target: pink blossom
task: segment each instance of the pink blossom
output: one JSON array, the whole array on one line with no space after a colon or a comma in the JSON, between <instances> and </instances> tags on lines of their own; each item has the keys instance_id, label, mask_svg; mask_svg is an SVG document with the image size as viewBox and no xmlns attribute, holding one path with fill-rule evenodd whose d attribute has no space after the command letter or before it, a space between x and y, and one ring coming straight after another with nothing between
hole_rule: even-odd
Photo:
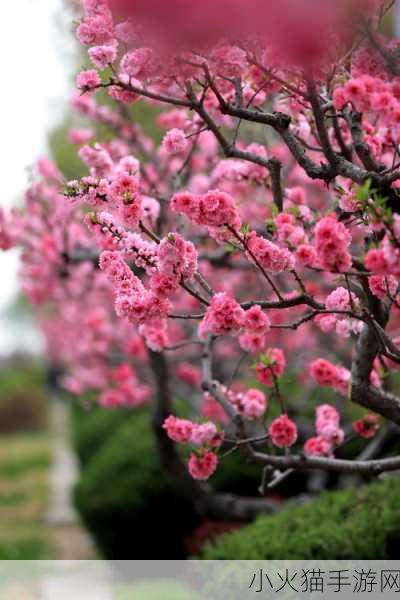
<instances>
[{"instance_id":1,"label":"pink blossom","mask_svg":"<svg viewBox=\"0 0 400 600\"><path fill-rule=\"evenodd\" d=\"M184 153L189 147L189 142L184 133L181 129L174 128L167 132L163 139L162 146L166 153L171 155Z\"/></svg>"},{"instance_id":2,"label":"pink blossom","mask_svg":"<svg viewBox=\"0 0 400 600\"><path fill-rule=\"evenodd\" d=\"M272 273L279 273L294 267L294 256L285 248L281 248L268 240L259 236L253 231L249 233L246 239L247 246L251 260L254 256L264 269Z\"/></svg>"},{"instance_id":3,"label":"pink blossom","mask_svg":"<svg viewBox=\"0 0 400 600\"><path fill-rule=\"evenodd\" d=\"M239 336L239 342L240 346L245 352L249 352L255 354L260 354L265 347L266 343L266 335L262 334L251 333L247 331Z\"/></svg>"},{"instance_id":4,"label":"pink blossom","mask_svg":"<svg viewBox=\"0 0 400 600\"><path fill-rule=\"evenodd\" d=\"M251 333L260 335L267 333L270 329L271 324L268 316L264 313L259 305L255 305L246 311L244 317L243 325L244 329Z\"/></svg>"},{"instance_id":5,"label":"pink blossom","mask_svg":"<svg viewBox=\"0 0 400 600\"><path fill-rule=\"evenodd\" d=\"M332 456L332 447L328 440L320 436L318 436L307 440L304 446L304 455L311 457L315 456L318 457L328 457Z\"/></svg>"},{"instance_id":6,"label":"pink blossom","mask_svg":"<svg viewBox=\"0 0 400 600\"><path fill-rule=\"evenodd\" d=\"M181 419L174 416L175 415L170 415L164 422L163 427L166 431L169 438L174 441L178 443L186 443L190 442L193 432L194 428L194 424L190 421L185 419Z\"/></svg>"},{"instance_id":7,"label":"pink blossom","mask_svg":"<svg viewBox=\"0 0 400 600\"><path fill-rule=\"evenodd\" d=\"M213 442L216 438L218 434L217 429L214 423L209 422L198 425L194 425L190 441L193 444L198 445L202 445L213 444Z\"/></svg>"},{"instance_id":8,"label":"pink blossom","mask_svg":"<svg viewBox=\"0 0 400 600\"><path fill-rule=\"evenodd\" d=\"M206 225L212 227L221 227L225 225L229 226L237 231L241 227L241 222L237 208L233 199L229 194L216 190L212 190L200 197L199 212L199 224Z\"/></svg>"},{"instance_id":9,"label":"pink blossom","mask_svg":"<svg viewBox=\"0 0 400 600\"><path fill-rule=\"evenodd\" d=\"M353 423L353 428L356 433L361 437L367 439L374 437L376 433L379 429L379 417L373 414L369 414L363 418L358 420Z\"/></svg>"},{"instance_id":10,"label":"pink blossom","mask_svg":"<svg viewBox=\"0 0 400 600\"><path fill-rule=\"evenodd\" d=\"M297 428L294 422L289 418L287 414L284 414L272 421L268 431L271 438L272 443L276 446L280 448L289 447L295 443L297 439Z\"/></svg>"},{"instance_id":11,"label":"pink blossom","mask_svg":"<svg viewBox=\"0 0 400 600\"><path fill-rule=\"evenodd\" d=\"M96 67L101 70L105 69L109 65L113 63L116 59L117 55L117 46L114 44L110 44L108 45L96 46L89 49L89 55L91 60Z\"/></svg>"},{"instance_id":12,"label":"pink blossom","mask_svg":"<svg viewBox=\"0 0 400 600\"><path fill-rule=\"evenodd\" d=\"M80 42L85 45L90 46L97 44L105 44L110 43L113 39L113 25L110 17L104 10L104 13L87 17L84 21L81 22L77 29L77 36Z\"/></svg>"},{"instance_id":13,"label":"pink blossom","mask_svg":"<svg viewBox=\"0 0 400 600\"><path fill-rule=\"evenodd\" d=\"M215 472L218 464L218 459L215 453L208 450L203 450L196 453L192 453L190 457L188 466L190 474L194 479L201 480L205 480L209 479L211 475Z\"/></svg>"},{"instance_id":14,"label":"pink blossom","mask_svg":"<svg viewBox=\"0 0 400 600\"><path fill-rule=\"evenodd\" d=\"M370 249L367 253L365 260L365 265L368 270L377 273L386 273L388 266L382 250L378 249Z\"/></svg>"},{"instance_id":15,"label":"pink blossom","mask_svg":"<svg viewBox=\"0 0 400 600\"><path fill-rule=\"evenodd\" d=\"M101 85L101 80L96 70L87 70L79 73L76 80L77 87L83 91L87 91L95 89Z\"/></svg>"},{"instance_id":16,"label":"pink blossom","mask_svg":"<svg viewBox=\"0 0 400 600\"><path fill-rule=\"evenodd\" d=\"M86 144L92 139L94 134L93 130L89 129L71 129L68 134L68 138L70 143L79 145Z\"/></svg>"},{"instance_id":17,"label":"pink blossom","mask_svg":"<svg viewBox=\"0 0 400 600\"><path fill-rule=\"evenodd\" d=\"M195 388L199 388L201 384L202 380L202 375L198 367L195 366L190 363L184 361L180 362L176 370L176 376L182 381Z\"/></svg>"},{"instance_id":18,"label":"pink blossom","mask_svg":"<svg viewBox=\"0 0 400 600\"><path fill-rule=\"evenodd\" d=\"M360 304L357 298L352 292L351 297L348 290L343 287L339 287L332 291L326 299L325 304L327 310L340 311L348 311L352 310L352 306L356 307Z\"/></svg>"},{"instance_id":19,"label":"pink blossom","mask_svg":"<svg viewBox=\"0 0 400 600\"><path fill-rule=\"evenodd\" d=\"M228 423L229 419L223 408L221 406L209 393L205 393L201 412L204 417L224 424Z\"/></svg>"},{"instance_id":20,"label":"pink blossom","mask_svg":"<svg viewBox=\"0 0 400 600\"><path fill-rule=\"evenodd\" d=\"M240 403L241 411L244 417L248 419L257 419L261 418L264 414L266 410L267 406L267 401L265 395L262 391L255 389L249 389L246 393L242 395L240 399Z\"/></svg>"},{"instance_id":21,"label":"pink blossom","mask_svg":"<svg viewBox=\"0 0 400 600\"><path fill-rule=\"evenodd\" d=\"M194 275L197 270L197 252L192 242L187 241L177 233L173 233L162 239L158 247L158 251L159 269L163 274L178 280L183 279L189 279Z\"/></svg>"},{"instance_id":22,"label":"pink blossom","mask_svg":"<svg viewBox=\"0 0 400 600\"><path fill-rule=\"evenodd\" d=\"M332 447L338 446L343 443L344 439L344 431L336 426L332 423L328 423L323 426L319 428L319 436L328 441Z\"/></svg>"},{"instance_id":23,"label":"pink blossom","mask_svg":"<svg viewBox=\"0 0 400 600\"><path fill-rule=\"evenodd\" d=\"M107 390L104 390L101 394L99 398L99 404L104 408L115 408L123 406L124 404L123 396L120 390L116 389L111 389Z\"/></svg>"},{"instance_id":24,"label":"pink blossom","mask_svg":"<svg viewBox=\"0 0 400 600\"><path fill-rule=\"evenodd\" d=\"M308 244L300 244L296 250L295 255L296 261L299 266L307 266L312 267L316 265L317 259L317 253L314 247Z\"/></svg>"},{"instance_id":25,"label":"pink blossom","mask_svg":"<svg viewBox=\"0 0 400 600\"><path fill-rule=\"evenodd\" d=\"M330 271L334 271L345 272L351 268L351 257L348 250L351 240L351 236L344 224L338 221L331 215L320 220L315 227L315 242L318 259L323 269Z\"/></svg>"},{"instance_id":26,"label":"pink blossom","mask_svg":"<svg viewBox=\"0 0 400 600\"><path fill-rule=\"evenodd\" d=\"M310 366L310 373L311 375L319 385L326 387L331 387L343 394L346 395L347 393L350 380L350 374L348 370L334 365L325 359L319 359L312 362Z\"/></svg>"},{"instance_id":27,"label":"pink blossom","mask_svg":"<svg viewBox=\"0 0 400 600\"><path fill-rule=\"evenodd\" d=\"M238 333L243 326L245 312L236 301L226 293L222 292L214 295L207 310L204 318L199 328L199 334L203 339L207 333L211 333L215 335L232 334Z\"/></svg>"},{"instance_id":28,"label":"pink blossom","mask_svg":"<svg viewBox=\"0 0 400 600\"><path fill-rule=\"evenodd\" d=\"M121 71L131 77L141 80L154 75L158 65L155 63L153 50L150 48L141 47L131 51L124 55L120 63Z\"/></svg>"},{"instance_id":29,"label":"pink blossom","mask_svg":"<svg viewBox=\"0 0 400 600\"><path fill-rule=\"evenodd\" d=\"M192 219L197 223L199 219L200 207L200 201L199 197L195 195L188 192L183 192L175 194L172 198L170 205L172 211L183 214Z\"/></svg>"},{"instance_id":30,"label":"pink blossom","mask_svg":"<svg viewBox=\"0 0 400 600\"><path fill-rule=\"evenodd\" d=\"M282 350L277 348L268 349L265 355L267 359L265 362L259 362L256 366L257 379L262 383L268 387L274 387L274 377L278 377L282 376L285 370L286 364L285 356Z\"/></svg>"},{"instance_id":31,"label":"pink blossom","mask_svg":"<svg viewBox=\"0 0 400 600\"><path fill-rule=\"evenodd\" d=\"M386 276L380 275L373 275L368 278L369 287L372 293L380 299L391 298L395 297L397 292L398 284L398 280L394 276L390 275Z\"/></svg>"},{"instance_id":32,"label":"pink blossom","mask_svg":"<svg viewBox=\"0 0 400 600\"><path fill-rule=\"evenodd\" d=\"M340 416L337 410L334 406L328 404L319 405L316 409L316 429L318 434L320 434L321 429L327 425L325 424L331 424L338 428Z\"/></svg>"}]
</instances>

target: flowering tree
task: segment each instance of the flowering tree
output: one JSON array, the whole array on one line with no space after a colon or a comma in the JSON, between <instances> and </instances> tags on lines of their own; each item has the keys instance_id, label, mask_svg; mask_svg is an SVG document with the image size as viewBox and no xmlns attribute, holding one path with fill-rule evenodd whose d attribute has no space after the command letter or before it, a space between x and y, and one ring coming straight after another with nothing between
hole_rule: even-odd
<instances>
[{"instance_id":1,"label":"flowering tree","mask_svg":"<svg viewBox=\"0 0 400 600\"><path fill-rule=\"evenodd\" d=\"M400 365L400 296L400 198L400 62L397 42L380 34L380 22L394 2L341 0L331 3L291 0L216 0L187 8L187 2L83 0L84 16L77 28L77 38L87 48L92 67L78 74L73 106L84 117L108 130L102 141L89 126L72 129L69 135L89 173L81 179L67 182L51 162L41 158L37 166L40 177L27 191L24 210L1 216L1 246L21 245L23 289L35 307L48 342L48 354L65 369L64 385L76 395L94 389L103 408L151 404L161 461L201 513L245 519L272 506L263 498L245 499L214 493L204 482L222 465L225 452L237 451L260 466L261 494L295 470L322 470L373 475L400 468L400 457L381 457L382 444L375 443L352 461L335 455L353 434L372 439L380 428L381 441L400 421L400 399L389 391L389 373ZM150 106L163 141L157 146L134 120L135 104L141 101ZM312 432L303 420L317 385L335 390L335 404L318 403ZM189 420L175 417L173 401L177 391L186 397L194 416ZM363 417L352 423L345 419L351 402L366 409ZM98 103L95 93L103 91L111 98L107 104ZM177 444L191 449L187 465ZM298 382L288 387L286 372Z\"/></svg>"}]
</instances>

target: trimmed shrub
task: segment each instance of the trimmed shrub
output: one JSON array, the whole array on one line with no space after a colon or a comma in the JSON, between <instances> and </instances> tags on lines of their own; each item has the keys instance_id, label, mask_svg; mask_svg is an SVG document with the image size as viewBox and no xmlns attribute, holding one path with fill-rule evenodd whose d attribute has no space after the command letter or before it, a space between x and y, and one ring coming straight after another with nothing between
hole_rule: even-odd
<instances>
[{"instance_id":1,"label":"trimmed shrub","mask_svg":"<svg viewBox=\"0 0 400 600\"><path fill-rule=\"evenodd\" d=\"M188 503L181 496L170 478L163 473L157 458L156 449L152 438L149 434L148 414L141 414L123 425L115 431L86 465L75 491L76 505L84 521L92 533L100 548L108 558L119 559L180 557L184 556L183 536L195 523L195 518Z\"/></svg>"},{"instance_id":2,"label":"trimmed shrub","mask_svg":"<svg viewBox=\"0 0 400 600\"><path fill-rule=\"evenodd\" d=\"M122 409L116 410L106 410L99 407L94 407L87 411L73 402L71 411L72 415L72 443L79 460L80 466L83 468L98 451L110 438L121 425L132 420L133 415L132 411L127 411Z\"/></svg>"},{"instance_id":3,"label":"trimmed shrub","mask_svg":"<svg viewBox=\"0 0 400 600\"><path fill-rule=\"evenodd\" d=\"M147 411L133 412L96 410L86 413L80 409L74 409L73 427L74 431L73 439L82 466L81 477L75 491L75 505L106 557L114 559L129 558L181 558L187 555L185 539L200 522L177 485L162 469L158 457L154 437L150 429L150 417ZM245 495L254 495L260 480L259 467L245 465L242 457L236 453L224 459L223 468L219 469L210 482L218 490Z\"/></svg>"},{"instance_id":4,"label":"trimmed shrub","mask_svg":"<svg viewBox=\"0 0 400 600\"><path fill-rule=\"evenodd\" d=\"M356 559L397 559L400 540L400 478L390 477L355 489L325 492L319 498L301 506L288 506L276 515L260 517L253 523L234 533L221 536L214 546L207 546L201 558L213 560L224 559L250 560L255 559L259 560Z\"/></svg>"}]
</instances>

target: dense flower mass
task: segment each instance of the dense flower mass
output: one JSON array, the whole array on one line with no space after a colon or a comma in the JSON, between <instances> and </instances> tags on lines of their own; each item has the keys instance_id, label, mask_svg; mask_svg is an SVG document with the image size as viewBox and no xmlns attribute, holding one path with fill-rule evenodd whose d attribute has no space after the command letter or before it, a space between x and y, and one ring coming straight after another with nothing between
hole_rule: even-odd
<instances>
[{"instance_id":1,"label":"dense flower mass","mask_svg":"<svg viewBox=\"0 0 400 600\"><path fill-rule=\"evenodd\" d=\"M400 69L397 40L387 40L378 28L390 2L375 0L339 0L331 3L302 0L208 0L195 4L177 0L85 0L76 33L87 54L84 68L77 76L72 106L78 117L66 138L76 149L84 175L71 181L46 157L39 160L22 209L0 214L0 249L20 246L22 289L37 311L51 361L59 368L64 388L108 409L135 408L146 404L153 412L153 428L163 460L173 475L186 473L203 482L222 466L224 453L242 452L276 482L298 468L356 471L373 475L393 467L393 463L358 460L346 443L355 434L367 441L375 435L383 418L400 425L400 412L394 373L400 366L400 172L397 152L400 140ZM153 124L151 136L137 123L134 103L139 103ZM180 415L177 399L187 400ZM189 476L188 490L198 490ZM348 407L361 407L355 416Z\"/></svg>"},{"instance_id":2,"label":"dense flower mass","mask_svg":"<svg viewBox=\"0 0 400 600\"><path fill-rule=\"evenodd\" d=\"M273 444L279 448L288 447L292 446L296 442L298 435L296 426L292 420L285 414L274 420L273 420L269 428L269 434L271 438Z\"/></svg>"}]
</instances>

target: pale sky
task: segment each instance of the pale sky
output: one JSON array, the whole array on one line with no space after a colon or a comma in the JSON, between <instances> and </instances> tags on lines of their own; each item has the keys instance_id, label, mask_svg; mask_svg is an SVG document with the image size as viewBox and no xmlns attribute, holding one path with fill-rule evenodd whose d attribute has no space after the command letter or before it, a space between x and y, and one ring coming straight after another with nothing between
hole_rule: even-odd
<instances>
[{"instance_id":1,"label":"pale sky","mask_svg":"<svg viewBox=\"0 0 400 600\"><path fill-rule=\"evenodd\" d=\"M6 208L12 206L18 199L26 186L29 166L42 154L46 153L46 135L49 129L61 119L66 106L70 87L73 47L72 37L69 33L72 29L72 16L67 14L62 0L18 0L9 3L3 0L0 4L0 21L2 25L0 39L0 53L2 84L0 96L1 131L1 190L0 205ZM7 253L0 252L1 285L0 290L0 355L18 347L39 348L40 339L30 331L11 328L3 312L18 291L17 271L18 267L17 252Z\"/></svg>"}]
</instances>

